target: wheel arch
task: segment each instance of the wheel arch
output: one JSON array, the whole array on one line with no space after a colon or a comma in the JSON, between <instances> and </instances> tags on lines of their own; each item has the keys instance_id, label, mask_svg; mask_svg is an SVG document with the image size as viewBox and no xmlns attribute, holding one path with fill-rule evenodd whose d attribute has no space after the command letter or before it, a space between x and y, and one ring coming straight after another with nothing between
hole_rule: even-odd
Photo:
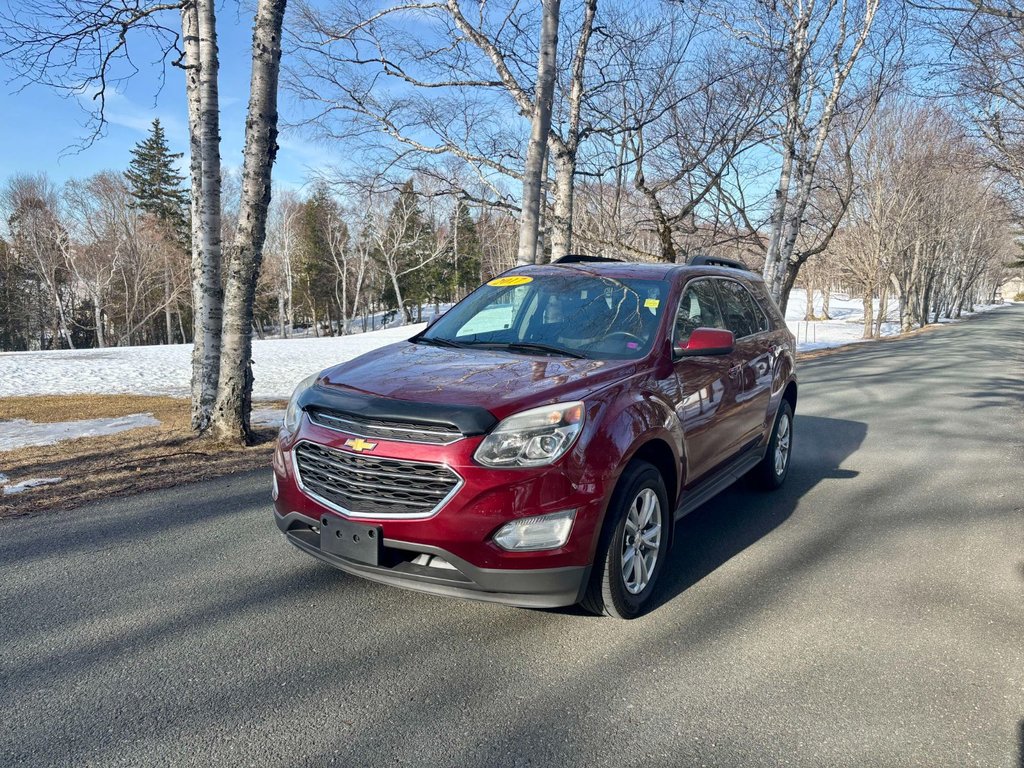
<instances>
[{"instance_id":1,"label":"wheel arch","mask_svg":"<svg viewBox=\"0 0 1024 768\"><path fill-rule=\"evenodd\" d=\"M655 437L642 444L632 455L627 463L639 460L644 461L654 466L662 475L669 498L670 505L674 505L678 498L679 486L679 471L674 453L668 443L662 439Z\"/></svg>"},{"instance_id":2,"label":"wheel arch","mask_svg":"<svg viewBox=\"0 0 1024 768\"><path fill-rule=\"evenodd\" d=\"M784 391L782 399L788 401L794 414L796 410L798 389L796 381L792 380L788 382Z\"/></svg>"}]
</instances>

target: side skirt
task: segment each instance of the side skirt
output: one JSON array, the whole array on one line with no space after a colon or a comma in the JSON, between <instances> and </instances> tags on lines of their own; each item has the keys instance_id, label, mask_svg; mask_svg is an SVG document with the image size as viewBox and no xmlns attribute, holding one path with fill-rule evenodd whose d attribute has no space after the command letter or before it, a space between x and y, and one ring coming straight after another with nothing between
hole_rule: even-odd
<instances>
[{"instance_id":1,"label":"side skirt","mask_svg":"<svg viewBox=\"0 0 1024 768\"><path fill-rule=\"evenodd\" d=\"M697 508L730 486L752 469L762 460L767 450L767 445L761 445L755 444L743 452L735 459L689 489L684 491L682 502L675 512L674 519L677 521Z\"/></svg>"}]
</instances>

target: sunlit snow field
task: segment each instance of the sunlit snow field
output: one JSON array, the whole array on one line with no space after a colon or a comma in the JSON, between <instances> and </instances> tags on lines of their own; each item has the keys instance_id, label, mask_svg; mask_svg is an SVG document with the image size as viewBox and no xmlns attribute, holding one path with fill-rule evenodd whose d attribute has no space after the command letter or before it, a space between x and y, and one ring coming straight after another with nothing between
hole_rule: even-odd
<instances>
[{"instance_id":1,"label":"sunlit snow field","mask_svg":"<svg viewBox=\"0 0 1024 768\"><path fill-rule=\"evenodd\" d=\"M163 345L153 346L37 352L0 353L0 396L125 393L148 395L188 396L191 365L191 345ZM255 340L253 344L254 374L254 400L287 399L296 383L307 375L385 345L406 339L422 329L423 323L341 337ZM830 306L831 321L804 323L806 296L799 288L792 293L787 312L787 322L798 339L798 349L808 350L837 346L861 340L863 313L860 299L833 295ZM884 323L883 336L898 333L897 323ZM980 312L997 307L976 307ZM820 295L817 304L820 312Z\"/></svg>"}]
</instances>

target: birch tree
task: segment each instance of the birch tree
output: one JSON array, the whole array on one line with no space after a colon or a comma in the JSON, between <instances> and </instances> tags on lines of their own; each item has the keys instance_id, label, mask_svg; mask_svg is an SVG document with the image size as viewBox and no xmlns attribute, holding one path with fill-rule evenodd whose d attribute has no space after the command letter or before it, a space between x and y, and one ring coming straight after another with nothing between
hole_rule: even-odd
<instances>
[{"instance_id":1,"label":"birch tree","mask_svg":"<svg viewBox=\"0 0 1024 768\"><path fill-rule=\"evenodd\" d=\"M278 147L278 86L281 58L281 36L287 0L258 0L252 42L252 70L249 102L246 121L241 200L238 225L230 252L225 289L219 378L212 425L214 436L221 441L244 444L251 441L250 416L253 376L251 355L253 315L256 287L261 264L271 192L271 174Z\"/></svg>"},{"instance_id":2,"label":"birch tree","mask_svg":"<svg viewBox=\"0 0 1024 768\"><path fill-rule=\"evenodd\" d=\"M758 1L745 6L728 6L717 11L724 24L738 39L773 56L776 64L766 71L779 91L779 122L776 142L780 163L768 224L770 234L765 255L763 274L773 298L784 307L801 262L793 257L813 192L818 165L836 121L852 109L871 110L892 79L900 45L900 7L877 0L782 0L770 3ZM884 25L877 20L884 15Z\"/></svg>"},{"instance_id":3,"label":"birch tree","mask_svg":"<svg viewBox=\"0 0 1024 768\"><path fill-rule=\"evenodd\" d=\"M536 261L541 218L541 198L544 182L549 131L551 127L552 102L554 93L560 0L542 0L542 16L534 103L530 134L523 173L519 241L517 263L530 264Z\"/></svg>"}]
</instances>

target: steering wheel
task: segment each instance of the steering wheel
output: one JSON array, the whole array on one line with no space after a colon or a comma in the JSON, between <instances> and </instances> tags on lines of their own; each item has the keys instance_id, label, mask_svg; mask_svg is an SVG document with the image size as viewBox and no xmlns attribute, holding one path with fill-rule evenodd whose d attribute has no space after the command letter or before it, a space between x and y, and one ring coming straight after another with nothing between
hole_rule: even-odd
<instances>
[{"instance_id":1,"label":"steering wheel","mask_svg":"<svg viewBox=\"0 0 1024 768\"><path fill-rule=\"evenodd\" d=\"M643 339L632 333L624 331L614 331L605 337L606 341L614 337L619 336L624 337L625 339L634 341L639 345L643 345L644 343Z\"/></svg>"}]
</instances>

